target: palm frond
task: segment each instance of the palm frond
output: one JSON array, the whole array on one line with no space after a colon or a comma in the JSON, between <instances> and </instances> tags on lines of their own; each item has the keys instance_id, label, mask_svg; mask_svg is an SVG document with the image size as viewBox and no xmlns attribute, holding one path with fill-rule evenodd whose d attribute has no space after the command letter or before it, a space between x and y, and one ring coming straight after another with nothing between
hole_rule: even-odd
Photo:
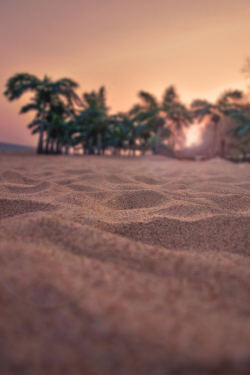
<instances>
[{"instance_id":1,"label":"palm frond","mask_svg":"<svg viewBox=\"0 0 250 375\"><path fill-rule=\"evenodd\" d=\"M248 114L238 111L239 112L235 111L231 113L229 117L230 117L235 120L238 124L238 125L229 131L233 132L238 138L241 138L250 132L250 117Z\"/></svg>"},{"instance_id":2,"label":"palm frond","mask_svg":"<svg viewBox=\"0 0 250 375\"><path fill-rule=\"evenodd\" d=\"M163 107L165 104L165 106L170 104L174 102L179 100L179 97L177 93L176 88L172 85L167 88L166 89L163 95Z\"/></svg>"},{"instance_id":3,"label":"palm frond","mask_svg":"<svg viewBox=\"0 0 250 375\"><path fill-rule=\"evenodd\" d=\"M138 95L142 100L145 106L152 109L157 109L158 105L157 100L153 95L145 91L140 91Z\"/></svg>"},{"instance_id":4,"label":"palm frond","mask_svg":"<svg viewBox=\"0 0 250 375\"><path fill-rule=\"evenodd\" d=\"M21 108L19 112L19 114L23 114L28 112L32 110L39 111L40 111L40 106L38 104L34 103L30 103L26 105L25 105L22 107Z\"/></svg>"},{"instance_id":5,"label":"palm frond","mask_svg":"<svg viewBox=\"0 0 250 375\"><path fill-rule=\"evenodd\" d=\"M36 76L28 74L29 73L19 73L8 79L6 85L6 89L4 93L4 94L8 99L8 100L12 101L19 98L26 92L30 90L36 90L39 85L41 82Z\"/></svg>"}]
</instances>

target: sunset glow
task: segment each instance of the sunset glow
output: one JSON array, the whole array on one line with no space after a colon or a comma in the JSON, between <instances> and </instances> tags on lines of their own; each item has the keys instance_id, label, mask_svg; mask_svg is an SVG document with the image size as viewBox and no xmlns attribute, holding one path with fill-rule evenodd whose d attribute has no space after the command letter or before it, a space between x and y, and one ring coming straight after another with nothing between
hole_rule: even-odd
<instances>
[{"instance_id":1,"label":"sunset glow","mask_svg":"<svg viewBox=\"0 0 250 375\"><path fill-rule=\"evenodd\" d=\"M201 143L202 139L201 140L203 130L204 130L205 123L194 123L192 126L185 130L185 136L186 140L185 143L186 147L190 147L199 145Z\"/></svg>"},{"instance_id":2,"label":"sunset glow","mask_svg":"<svg viewBox=\"0 0 250 375\"><path fill-rule=\"evenodd\" d=\"M247 82L240 71L246 56L250 54L250 25L249 21L250 7L250 0L121 0L117 1L113 0L41 0L37 1L22 0L0 1L0 51L1 59L0 82L2 92L8 78L18 72L27 72L42 77L46 73L54 79L68 76L81 84L79 94L85 91L96 90L102 85L106 86L108 104L112 111L127 111L138 99L137 94L139 90L146 90L160 98L165 88L171 84L175 85L183 101L187 104L193 99L200 98L215 100L221 92L227 89L246 89ZM30 145L36 145L36 136L31 136L25 125L32 119L32 115L18 115L21 105L25 104L31 95L26 96L12 103L7 102L6 98L0 95L0 141ZM199 140L198 131L193 128L187 131L187 145Z\"/></svg>"}]
</instances>

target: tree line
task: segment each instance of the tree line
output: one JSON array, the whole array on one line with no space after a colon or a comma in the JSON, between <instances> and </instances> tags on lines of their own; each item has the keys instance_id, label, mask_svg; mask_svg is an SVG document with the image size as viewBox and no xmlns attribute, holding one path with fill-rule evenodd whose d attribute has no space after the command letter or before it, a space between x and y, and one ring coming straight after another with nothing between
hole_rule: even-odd
<instances>
[{"instance_id":1,"label":"tree line","mask_svg":"<svg viewBox=\"0 0 250 375\"><path fill-rule=\"evenodd\" d=\"M64 78L54 81L46 75L42 80L35 76L27 73L19 73L8 79L4 93L8 100L12 101L17 99L27 92L32 92L33 96L28 103L20 109L20 115L31 111L35 113L33 121L27 125L33 134L39 134L37 149L37 154L68 154L71 147L82 147L84 155L89 154L104 154L107 149L112 148L114 154L120 154L121 150L127 150L128 154L135 155L136 150L140 150L143 156L148 149L152 150L154 154L158 154L163 140L168 140L168 144L172 144L172 151L173 157L175 139L179 131L191 125L195 120L202 121L206 118L213 124L213 139L210 156L214 156L220 119L224 116L234 119L236 126L231 130L233 135L239 138L243 138L247 146L250 142L246 136L250 131L250 123L249 106L242 104L243 92L238 90L228 90L221 95L215 103L211 103L205 100L196 99L188 106L182 103L175 87L171 86L166 88L160 102L153 94L141 90L138 95L140 101L127 112L121 112L110 114L107 104L105 87L101 87L98 91L86 92L80 97L76 92L78 83L68 78Z\"/></svg>"}]
</instances>

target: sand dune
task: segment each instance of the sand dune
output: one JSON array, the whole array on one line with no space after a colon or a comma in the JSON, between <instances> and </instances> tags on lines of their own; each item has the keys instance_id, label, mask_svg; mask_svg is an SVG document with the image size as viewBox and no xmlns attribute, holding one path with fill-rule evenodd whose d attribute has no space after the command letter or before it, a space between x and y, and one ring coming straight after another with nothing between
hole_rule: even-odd
<instances>
[{"instance_id":1,"label":"sand dune","mask_svg":"<svg viewBox=\"0 0 250 375\"><path fill-rule=\"evenodd\" d=\"M159 157L131 158L11 155L0 155L0 297L1 301L0 338L0 373L5 374L250 374L250 164L239 165L216 159L206 162L181 162Z\"/></svg>"}]
</instances>

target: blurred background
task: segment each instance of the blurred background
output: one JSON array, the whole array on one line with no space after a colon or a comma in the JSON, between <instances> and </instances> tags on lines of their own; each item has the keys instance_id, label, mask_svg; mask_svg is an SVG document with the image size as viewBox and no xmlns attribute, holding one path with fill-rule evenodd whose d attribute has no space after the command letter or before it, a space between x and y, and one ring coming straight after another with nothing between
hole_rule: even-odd
<instances>
[{"instance_id":1,"label":"blurred background","mask_svg":"<svg viewBox=\"0 0 250 375\"><path fill-rule=\"evenodd\" d=\"M151 92L160 102L165 89L171 85L175 87L182 102L187 106L195 99L204 99L214 103L225 90L242 90L244 94L244 102L248 101L248 82L241 70L250 54L250 25L249 21L250 7L250 0L82 0L0 0L0 86L3 93L7 79L17 73L28 72L42 79L46 73L53 81L67 76L80 84L76 91L80 98L83 92L90 92L104 86L106 90L106 101L109 113L128 112L140 99L137 94L141 91ZM35 147L38 140L38 133L32 136L26 125L34 119L34 113L18 114L21 107L27 103L32 95L29 91L18 100L9 102L4 95L0 95L0 142L4 142ZM183 151L182 156L204 155L210 152L213 129L205 118L199 124L197 118L192 125L179 134L175 146L176 151ZM238 143L231 140L227 145L238 150ZM224 120L220 132L231 124Z\"/></svg>"}]
</instances>

